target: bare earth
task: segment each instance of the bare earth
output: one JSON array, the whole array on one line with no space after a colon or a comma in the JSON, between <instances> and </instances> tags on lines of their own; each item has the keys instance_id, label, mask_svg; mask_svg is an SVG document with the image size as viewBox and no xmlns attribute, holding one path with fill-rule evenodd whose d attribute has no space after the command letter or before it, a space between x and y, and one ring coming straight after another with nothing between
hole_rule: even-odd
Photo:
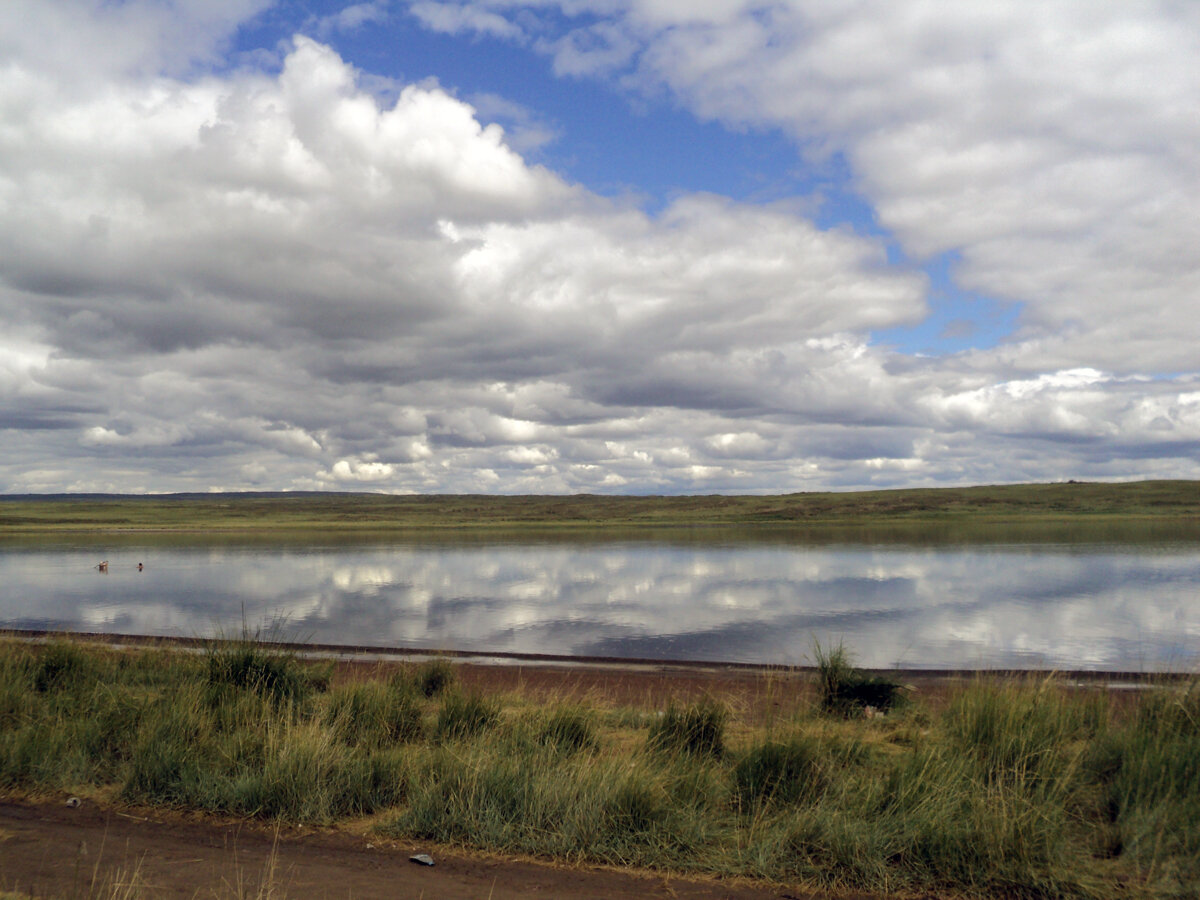
<instances>
[{"instance_id":1,"label":"bare earth","mask_svg":"<svg viewBox=\"0 0 1200 900\"><path fill-rule=\"evenodd\" d=\"M38 897L88 897L98 887L135 878L145 897L266 897L259 884L269 884L275 897L304 898L520 898L535 896L579 900L586 898L675 898L679 900L817 900L835 895L749 883L694 879L590 866L572 867L384 839L361 830L331 830L223 821L160 810L105 808L87 799L77 809L66 806L65 796L35 802L0 797L0 891L11 890ZM694 699L705 694L722 698L748 718L784 714L807 696L809 681L797 673L749 671L717 666L495 666L464 663L458 666L460 683L476 691L520 692L533 697L651 706ZM339 663L339 678L363 677L387 666L374 663ZM919 689L936 695L946 680L922 679ZM428 852L437 862L432 868L411 862L410 855ZM869 900L866 894L838 894L839 900Z\"/></svg>"},{"instance_id":2,"label":"bare earth","mask_svg":"<svg viewBox=\"0 0 1200 900\"><path fill-rule=\"evenodd\" d=\"M274 895L295 898L472 898L500 900L533 896L574 900L589 898L675 898L679 900L815 900L826 895L592 867L569 868L528 861L444 851L437 847L380 840L336 832L288 829L276 834L261 826L181 821L167 814L136 815L98 808L86 802L74 809L58 803L33 805L0 801L0 889L16 890L36 897L88 897L93 887L128 882L131 877L154 897L267 896L268 889L258 892L265 876ZM408 857L423 851L435 859L433 868L413 863Z\"/></svg>"}]
</instances>

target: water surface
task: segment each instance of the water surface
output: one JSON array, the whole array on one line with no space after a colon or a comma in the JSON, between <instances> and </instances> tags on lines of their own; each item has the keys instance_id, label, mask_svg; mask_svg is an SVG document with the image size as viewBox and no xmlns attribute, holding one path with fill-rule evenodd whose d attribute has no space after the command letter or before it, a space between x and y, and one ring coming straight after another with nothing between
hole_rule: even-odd
<instances>
[{"instance_id":1,"label":"water surface","mask_svg":"<svg viewBox=\"0 0 1200 900\"><path fill-rule=\"evenodd\" d=\"M203 546L133 539L105 546L36 543L0 544L0 626L179 636L237 634L243 625L317 643L476 651L794 664L811 662L814 641L849 646L863 666L924 668L1046 668L1118 671L1191 670L1200 653L1200 545L1189 541L1128 544L1107 542L823 544L726 540L683 541L387 542L322 546L220 543ZM94 568L101 557L110 560L107 575Z\"/></svg>"}]
</instances>

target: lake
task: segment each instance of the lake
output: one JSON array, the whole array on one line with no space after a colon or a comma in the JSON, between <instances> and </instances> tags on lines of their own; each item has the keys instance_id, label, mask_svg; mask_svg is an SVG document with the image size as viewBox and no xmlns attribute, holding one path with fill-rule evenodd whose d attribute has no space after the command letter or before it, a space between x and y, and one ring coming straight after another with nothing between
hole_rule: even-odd
<instances>
[{"instance_id":1,"label":"lake","mask_svg":"<svg viewBox=\"0 0 1200 900\"><path fill-rule=\"evenodd\" d=\"M1020 540L924 543L904 540L813 543L782 536L773 539L377 541L310 545L129 538L105 542L0 541L0 627L196 637L239 634L244 625L289 640L399 648L786 664L811 664L815 640L828 647L843 642L861 666L920 668L1019 668L1118 671L1194 671L1200 658L1200 544L1191 539L1136 542ZM95 567L103 557L110 563L106 574Z\"/></svg>"}]
</instances>

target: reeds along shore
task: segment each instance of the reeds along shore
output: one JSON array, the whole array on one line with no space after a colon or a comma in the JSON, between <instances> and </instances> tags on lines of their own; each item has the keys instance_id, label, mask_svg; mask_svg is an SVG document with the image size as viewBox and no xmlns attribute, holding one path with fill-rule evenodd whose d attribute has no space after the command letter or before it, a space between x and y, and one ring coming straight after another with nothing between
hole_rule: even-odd
<instances>
[{"instance_id":1,"label":"reeds along shore","mask_svg":"<svg viewBox=\"0 0 1200 900\"><path fill-rule=\"evenodd\" d=\"M1119 700L1102 691L1074 691L1052 679L974 682L935 703L860 678L841 651L824 654L819 685L777 674L769 690L807 696L774 718L731 707L721 699L657 709L467 693L455 685L455 668L446 662L382 670L372 679L335 681L332 671L250 643L217 643L204 656L164 650L114 651L60 641L44 645L0 643L0 782L7 793L41 797L65 791L110 804L159 805L291 822L330 824L367 816L386 834L514 853L894 893L940 890L984 897L1195 897L1200 880L1200 687L1173 685Z\"/></svg>"}]
</instances>

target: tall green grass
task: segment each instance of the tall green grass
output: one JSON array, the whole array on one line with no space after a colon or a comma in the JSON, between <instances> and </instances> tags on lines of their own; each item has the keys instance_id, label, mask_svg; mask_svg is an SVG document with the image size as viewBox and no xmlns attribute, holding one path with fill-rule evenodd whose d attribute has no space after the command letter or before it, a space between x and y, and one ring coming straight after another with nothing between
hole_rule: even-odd
<instances>
[{"instance_id":1,"label":"tall green grass","mask_svg":"<svg viewBox=\"0 0 1200 900\"><path fill-rule=\"evenodd\" d=\"M324 709L323 720L343 743L352 746L375 748L416 740L423 735L422 706L409 685L377 682L365 682L339 686L330 692Z\"/></svg>"},{"instance_id":2,"label":"tall green grass","mask_svg":"<svg viewBox=\"0 0 1200 900\"><path fill-rule=\"evenodd\" d=\"M901 686L896 682L884 678L868 676L854 667L850 653L840 644L831 649L822 648L818 642L815 646L816 665L818 678L818 695L821 708L826 712L849 717L888 711L902 701Z\"/></svg>"},{"instance_id":3,"label":"tall green grass","mask_svg":"<svg viewBox=\"0 0 1200 900\"><path fill-rule=\"evenodd\" d=\"M328 672L318 668L301 666L293 653L266 649L256 635L245 635L239 640L217 642L210 645L207 655L207 683L215 695L248 690L277 703L302 702L315 691L323 691L328 685Z\"/></svg>"},{"instance_id":4,"label":"tall green grass","mask_svg":"<svg viewBox=\"0 0 1200 900\"><path fill-rule=\"evenodd\" d=\"M445 697L437 717L434 731L438 740L454 740L474 737L494 726L499 718L499 708L497 704L476 694L467 694L452 692Z\"/></svg>"},{"instance_id":5,"label":"tall green grass","mask_svg":"<svg viewBox=\"0 0 1200 900\"><path fill-rule=\"evenodd\" d=\"M115 652L56 642L44 646L0 643L0 786L10 792L70 791L139 804L161 805L292 822L330 823L371 814L390 835L548 857L754 877L826 889L1028 898L1194 897L1200 867L1200 688L1161 687L1120 705L1101 692L1072 690L1053 680L972 682L935 709L914 701L875 718L845 715L816 692L811 710L763 728L713 700L658 709L616 710L443 690L427 697L420 669L368 680L328 683L328 673L261 646L223 645L202 656L160 651Z\"/></svg>"},{"instance_id":6,"label":"tall green grass","mask_svg":"<svg viewBox=\"0 0 1200 900\"><path fill-rule=\"evenodd\" d=\"M650 727L647 741L649 747L661 751L702 756L721 757L725 750L724 737L726 709L709 699L703 702L681 707L671 704Z\"/></svg>"}]
</instances>

